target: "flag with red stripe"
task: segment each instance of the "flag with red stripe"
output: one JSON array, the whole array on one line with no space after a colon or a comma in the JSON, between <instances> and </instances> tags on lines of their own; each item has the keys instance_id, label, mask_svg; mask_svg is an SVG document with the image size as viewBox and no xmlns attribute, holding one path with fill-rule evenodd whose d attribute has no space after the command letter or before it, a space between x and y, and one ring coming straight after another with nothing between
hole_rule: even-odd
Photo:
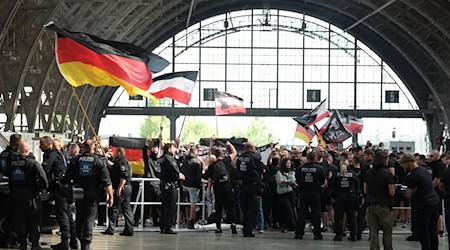
<instances>
[{"instance_id":1,"label":"flag with red stripe","mask_svg":"<svg viewBox=\"0 0 450 250\"><path fill-rule=\"evenodd\" d=\"M182 72L177 72L173 73L165 74L161 76L154 78L152 83L148 91L152 95L159 99L165 98L169 98L179 102L187 105L190 103L192 92L194 88L196 80L198 75L198 71L186 71Z\"/></svg>"},{"instance_id":2,"label":"flag with red stripe","mask_svg":"<svg viewBox=\"0 0 450 250\"><path fill-rule=\"evenodd\" d=\"M121 86L127 91L130 96L141 95L151 99L156 100L151 94L147 92L152 82L152 74L159 72L165 68L170 62L144 49L132 44L105 40L89 34L78 32L72 32L62 28L51 22L45 26L57 34L56 47L55 46L57 64L62 75L72 86L77 87L88 84L95 87L104 86L109 86L114 87Z\"/></svg>"},{"instance_id":3,"label":"flag with red stripe","mask_svg":"<svg viewBox=\"0 0 450 250\"><path fill-rule=\"evenodd\" d=\"M225 92L221 92L216 90L214 95L215 99L216 106L215 111L216 115L226 115L231 114L246 113L246 108L245 108L243 103L243 99L241 98Z\"/></svg>"},{"instance_id":4,"label":"flag with red stripe","mask_svg":"<svg viewBox=\"0 0 450 250\"><path fill-rule=\"evenodd\" d=\"M132 173L136 175L144 175L145 171L144 167L143 152L143 148L147 139L140 138L136 138L118 137L109 137L109 145L114 153L118 147L123 147L125 150L125 156L129 161L132 168Z\"/></svg>"}]
</instances>

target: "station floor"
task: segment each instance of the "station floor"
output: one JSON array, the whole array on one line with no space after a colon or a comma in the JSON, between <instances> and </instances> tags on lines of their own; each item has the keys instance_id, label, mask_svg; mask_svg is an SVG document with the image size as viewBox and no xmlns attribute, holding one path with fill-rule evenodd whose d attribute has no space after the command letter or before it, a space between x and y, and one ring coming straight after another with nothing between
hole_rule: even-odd
<instances>
[{"instance_id":1,"label":"station floor","mask_svg":"<svg viewBox=\"0 0 450 250\"><path fill-rule=\"evenodd\" d=\"M230 231L225 231L220 235L216 234L212 231L206 232L180 232L176 235L163 235L156 232L135 232L133 237L120 236L118 233L112 236L107 236L100 234L100 230L95 230L93 244L90 246L95 250L101 250L105 249L112 250L142 250L146 249L159 250L171 249L194 250L219 250L256 249L260 250L299 249L327 250L330 249L369 249L368 234L363 235L363 241L352 242L345 240L341 242L333 242L333 233L324 233L324 240L318 241L313 240L313 235L307 232L304 240L295 240L293 232L283 233L276 231L266 231L262 234L256 234L256 238L245 238L240 235L232 235ZM420 249L420 242L409 242L404 239L408 235L404 233L396 233L394 236L394 249L399 250ZM55 244L59 242L59 236L54 234L52 235L42 235L41 240L45 245L41 246L45 249L50 249L50 244ZM448 249L447 237L438 239L440 242L439 249Z\"/></svg>"}]
</instances>

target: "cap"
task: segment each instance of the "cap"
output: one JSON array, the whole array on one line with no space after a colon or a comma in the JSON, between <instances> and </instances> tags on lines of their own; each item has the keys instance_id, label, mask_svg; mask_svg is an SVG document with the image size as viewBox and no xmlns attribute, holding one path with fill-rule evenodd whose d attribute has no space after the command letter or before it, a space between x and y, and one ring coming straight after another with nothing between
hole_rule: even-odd
<instances>
[{"instance_id":1,"label":"cap","mask_svg":"<svg viewBox=\"0 0 450 250\"><path fill-rule=\"evenodd\" d=\"M399 161L400 164L403 164L409 162L415 162L416 160L414 156L415 155L410 154L406 154L404 155L403 155Z\"/></svg>"}]
</instances>

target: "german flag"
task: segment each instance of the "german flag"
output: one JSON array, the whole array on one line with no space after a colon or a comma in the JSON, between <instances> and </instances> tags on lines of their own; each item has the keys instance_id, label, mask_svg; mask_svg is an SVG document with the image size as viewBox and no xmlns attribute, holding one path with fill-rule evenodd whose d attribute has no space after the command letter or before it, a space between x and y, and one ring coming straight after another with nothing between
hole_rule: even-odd
<instances>
[{"instance_id":1,"label":"german flag","mask_svg":"<svg viewBox=\"0 0 450 250\"><path fill-rule=\"evenodd\" d=\"M125 156L129 161L132 168L132 174L139 175L144 175L145 171L144 167L143 152L143 148L145 144L146 139L140 138L115 137L114 137L109 137L109 143L110 147L114 154L118 147L122 147L125 148Z\"/></svg>"},{"instance_id":2,"label":"german flag","mask_svg":"<svg viewBox=\"0 0 450 250\"><path fill-rule=\"evenodd\" d=\"M46 27L57 33L56 48L56 57L58 66L60 71L63 76L72 86L77 87L88 84L95 87L104 86L109 86L114 87L121 86L127 91L130 96L140 95L152 99L155 103L157 99L147 92L152 82L152 74L159 72L165 68L170 62L144 49L132 44L105 40L89 34L78 32L72 32L59 27L51 21Z\"/></svg>"},{"instance_id":3,"label":"german flag","mask_svg":"<svg viewBox=\"0 0 450 250\"><path fill-rule=\"evenodd\" d=\"M312 129L303 127L301 124L297 124L297 125L294 137L302 140L306 142L305 143L309 144L315 135L314 131Z\"/></svg>"}]
</instances>

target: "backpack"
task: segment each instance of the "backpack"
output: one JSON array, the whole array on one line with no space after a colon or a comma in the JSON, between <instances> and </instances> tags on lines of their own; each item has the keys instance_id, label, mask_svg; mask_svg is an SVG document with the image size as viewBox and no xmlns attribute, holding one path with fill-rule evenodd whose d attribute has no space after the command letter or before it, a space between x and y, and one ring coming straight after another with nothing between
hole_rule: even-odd
<instances>
[{"instance_id":1,"label":"backpack","mask_svg":"<svg viewBox=\"0 0 450 250\"><path fill-rule=\"evenodd\" d=\"M229 180L229 170L223 160L217 160L214 164L213 174L212 178L215 184L228 182L227 181Z\"/></svg>"}]
</instances>

